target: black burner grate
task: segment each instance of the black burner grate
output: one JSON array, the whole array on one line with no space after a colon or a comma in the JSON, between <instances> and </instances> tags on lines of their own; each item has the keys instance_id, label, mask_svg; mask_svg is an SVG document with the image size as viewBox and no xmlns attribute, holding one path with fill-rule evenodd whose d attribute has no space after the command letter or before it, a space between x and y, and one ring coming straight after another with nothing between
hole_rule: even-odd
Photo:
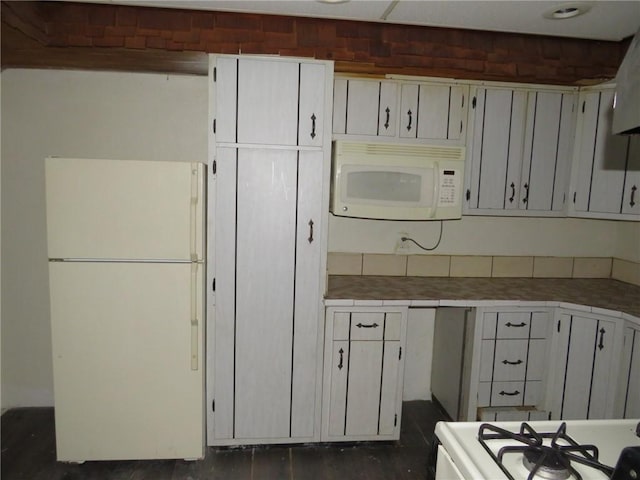
<instances>
[{"instance_id":1,"label":"black burner grate","mask_svg":"<svg viewBox=\"0 0 640 480\"><path fill-rule=\"evenodd\" d=\"M571 477L577 480L582 480L582 477L571 464L574 462L594 468L604 473L610 477L614 469L598 461L598 448L593 445L580 445L566 433L566 423L563 422L555 432L543 433L537 433L528 423L522 423L519 432L512 432L492 424L482 424L479 430L478 439L480 443L510 480L515 480L511 473L506 469L502 460L505 454L520 453L525 456L523 463L529 471L528 480L533 480L538 475L543 478L558 479L565 479ZM517 444L502 447L495 454L486 443L491 440L515 440ZM544 439L551 439L547 446L543 443Z\"/></svg>"}]
</instances>

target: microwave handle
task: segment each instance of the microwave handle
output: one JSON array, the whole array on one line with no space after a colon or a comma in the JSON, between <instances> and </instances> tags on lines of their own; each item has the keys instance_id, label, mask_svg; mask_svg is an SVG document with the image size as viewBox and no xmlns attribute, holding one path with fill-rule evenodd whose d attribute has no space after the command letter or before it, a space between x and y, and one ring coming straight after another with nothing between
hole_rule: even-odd
<instances>
[{"instance_id":1,"label":"microwave handle","mask_svg":"<svg viewBox=\"0 0 640 480\"><path fill-rule=\"evenodd\" d=\"M439 162L435 161L433 164L434 174L434 183L431 214L430 217L433 218L435 217L437 209L437 201L439 197L440 181L440 173Z\"/></svg>"}]
</instances>

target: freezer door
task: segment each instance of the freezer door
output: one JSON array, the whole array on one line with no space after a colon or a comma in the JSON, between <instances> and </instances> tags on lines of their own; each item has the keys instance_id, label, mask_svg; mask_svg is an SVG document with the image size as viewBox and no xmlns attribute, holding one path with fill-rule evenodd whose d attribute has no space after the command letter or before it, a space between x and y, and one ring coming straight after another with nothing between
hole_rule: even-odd
<instances>
[{"instance_id":1,"label":"freezer door","mask_svg":"<svg viewBox=\"0 0 640 480\"><path fill-rule=\"evenodd\" d=\"M61 461L127 459L202 458L204 445L203 304L203 269L201 264L170 264L50 262L50 279L57 457Z\"/></svg>"},{"instance_id":2,"label":"freezer door","mask_svg":"<svg viewBox=\"0 0 640 480\"><path fill-rule=\"evenodd\" d=\"M167 259L186 260L203 258L204 236L204 165L199 163L174 162L46 158L46 191L48 246L49 258L110 259Z\"/></svg>"}]
</instances>

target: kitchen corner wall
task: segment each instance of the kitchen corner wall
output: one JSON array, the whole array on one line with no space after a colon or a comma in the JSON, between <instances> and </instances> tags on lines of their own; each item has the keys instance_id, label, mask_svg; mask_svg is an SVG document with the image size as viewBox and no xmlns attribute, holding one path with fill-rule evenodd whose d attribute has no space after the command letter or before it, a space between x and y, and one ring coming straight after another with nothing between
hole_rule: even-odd
<instances>
[{"instance_id":1,"label":"kitchen corner wall","mask_svg":"<svg viewBox=\"0 0 640 480\"><path fill-rule=\"evenodd\" d=\"M53 405L51 341L49 309L44 190L44 158L49 155L88 158L207 161L207 130L208 90L206 77L152 74L107 73L101 72L9 69L2 72L1 218L2 222L2 339L2 408Z\"/></svg>"},{"instance_id":2,"label":"kitchen corner wall","mask_svg":"<svg viewBox=\"0 0 640 480\"><path fill-rule=\"evenodd\" d=\"M2 408L21 406L47 406L53 404L44 195L44 158L50 155L99 158L207 161L207 77L197 76L46 70L9 69L2 72L1 148L2 310L1 340ZM441 245L432 255L477 256L615 257L627 261L640 262L640 223L569 219L465 217L455 221L445 221ZM373 221L330 217L329 251L393 254L400 231L426 245L432 244L438 237L439 222L407 222ZM419 252L412 246L409 254Z\"/></svg>"}]
</instances>

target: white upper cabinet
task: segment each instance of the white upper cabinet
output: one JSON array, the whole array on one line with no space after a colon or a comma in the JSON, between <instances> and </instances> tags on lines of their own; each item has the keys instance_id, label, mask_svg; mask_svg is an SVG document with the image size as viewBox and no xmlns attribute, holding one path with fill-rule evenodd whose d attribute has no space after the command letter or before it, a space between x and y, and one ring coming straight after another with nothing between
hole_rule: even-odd
<instances>
[{"instance_id":1,"label":"white upper cabinet","mask_svg":"<svg viewBox=\"0 0 640 480\"><path fill-rule=\"evenodd\" d=\"M579 102L578 121L572 181L572 196L569 215L603 218L639 219L640 207L638 203L638 189L640 185L640 141L637 136L620 136L611 134L611 125L613 112L614 90L610 87L593 89L583 92L580 96Z\"/></svg>"},{"instance_id":2,"label":"white upper cabinet","mask_svg":"<svg viewBox=\"0 0 640 480\"><path fill-rule=\"evenodd\" d=\"M322 146L323 134L325 93L324 74L325 65L292 59L273 61L263 58L220 57L214 75L218 94L214 110L215 134L215 141L219 143L307 146Z\"/></svg>"},{"instance_id":3,"label":"white upper cabinet","mask_svg":"<svg viewBox=\"0 0 640 480\"><path fill-rule=\"evenodd\" d=\"M465 213L489 215L535 215L558 216L562 214L567 197L566 192L575 126L575 94L574 90L544 89L529 90L503 87L478 87L471 90L472 105L469 115L470 128L468 150L466 205Z\"/></svg>"},{"instance_id":4,"label":"white upper cabinet","mask_svg":"<svg viewBox=\"0 0 640 480\"><path fill-rule=\"evenodd\" d=\"M333 133L336 138L346 138L357 136L364 140L387 140L399 142L453 144L459 145L464 143L466 129L468 86L450 83L422 82L389 79L381 80L342 77L335 80L334 89Z\"/></svg>"},{"instance_id":5,"label":"white upper cabinet","mask_svg":"<svg viewBox=\"0 0 640 480\"><path fill-rule=\"evenodd\" d=\"M340 134L374 136L396 136L397 102L397 87L395 83L372 80L359 80L340 78L335 80L334 89L333 134Z\"/></svg>"},{"instance_id":6,"label":"white upper cabinet","mask_svg":"<svg viewBox=\"0 0 640 480\"><path fill-rule=\"evenodd\" d=\"M468 93L468 86L420 83L418 84L406 83L401 86L401 100L399 137L404 138L415 138L429 140L454 140L458 141L464 138L464 131L466 116L464 114L466 97Z\"/></svg>"}]
</instances>

